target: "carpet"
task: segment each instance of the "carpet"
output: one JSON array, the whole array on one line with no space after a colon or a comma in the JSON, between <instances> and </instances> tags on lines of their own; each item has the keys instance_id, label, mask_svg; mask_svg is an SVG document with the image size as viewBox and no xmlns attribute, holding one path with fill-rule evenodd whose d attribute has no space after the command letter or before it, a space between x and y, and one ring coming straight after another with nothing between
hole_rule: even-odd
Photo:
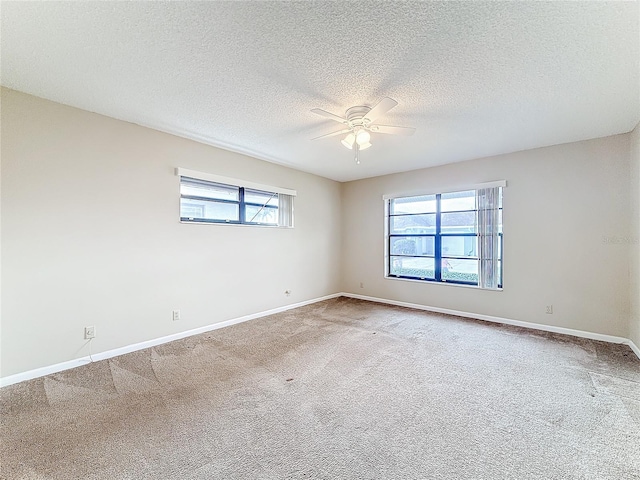
<instances>
[{"instance_id":1,"label":"carpet","mask_svg":"<svg viewBox=\"0 0 640 480\"><path fill-rule=\"evenodd\" d=\"M640 479L640 362L629 347L340 297L3 388L0 392L0 477L4 479L596 479Z\"/></svg>"}]
</instances>

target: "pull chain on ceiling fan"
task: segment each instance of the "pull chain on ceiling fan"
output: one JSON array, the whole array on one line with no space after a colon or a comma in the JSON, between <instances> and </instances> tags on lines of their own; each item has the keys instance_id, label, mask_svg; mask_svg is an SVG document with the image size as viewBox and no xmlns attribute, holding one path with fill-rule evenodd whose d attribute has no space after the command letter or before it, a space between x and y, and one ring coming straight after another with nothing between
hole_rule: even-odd
<instances>
[{"instance_id":1,"label":"pull chain on ceiling fan","mask_svg":"<svg viewBox=\"0 0 640 480\"><path fill-rule=\"evenodd\" d=\"M346 134L346 136L341 142L346 148L355 150L355 161L359 165L359 151L364 150L372 146L370 142L371 138L371 133L379 133L397 135L412 135L416 128L374 124L376 120L393 108L398 104L395 100L385 97L376 105L372 108L365 106L355 106L346 110L344 118L321 109L317 108L310 111L316 114L343 124L346 128L341 130L317 137L312 140Z\"/></svg>"}]
</instances>

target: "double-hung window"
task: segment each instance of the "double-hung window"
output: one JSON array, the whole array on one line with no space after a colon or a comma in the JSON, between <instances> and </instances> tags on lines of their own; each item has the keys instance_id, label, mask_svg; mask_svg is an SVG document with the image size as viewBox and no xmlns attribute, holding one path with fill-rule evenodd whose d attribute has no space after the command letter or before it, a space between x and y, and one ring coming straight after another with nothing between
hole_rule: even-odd
<instances>
[{"instance_id":1,"label":"double-hung window","mask_svg":"<svg viewBox=\"0 0 640 480\"><path fill-rule=\"evenodd\" d=\"M490 289L502 288L502 253L503 249L502 214L502 187L506 186L506 182L496 182L471 189L443 193L411 196L385 196L386 262L386 277L472 285Z\"/></svg>"},{"instance_id":2,"label":"double-hung window","mask_svg":"<svg viewBox=\"0 0 640 480\"><path fill-rule=\"evenodd\" d=\"M190 223L214 223L293 227L293 198L297 193L291 190L248 182L179 168L177 172L180 178L180 221Z\"/></svg>"}]
</instances>

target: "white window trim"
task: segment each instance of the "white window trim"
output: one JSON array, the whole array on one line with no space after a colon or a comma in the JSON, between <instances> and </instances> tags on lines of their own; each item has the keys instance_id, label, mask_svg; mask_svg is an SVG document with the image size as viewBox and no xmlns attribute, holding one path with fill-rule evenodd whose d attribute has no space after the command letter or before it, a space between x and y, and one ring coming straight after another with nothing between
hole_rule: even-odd
<instances>
[{"instance_id":1,"label":"white window trim","mask_svg":"<svg viewBox=\"0 0 640 480\"><path fill-rule=\"evenodd\" d=\"M218 183L242 187L257 190L293 196L297 196L296 190L262 184L229 177L212 174L211 173L201 172L180 167L179 167L175 169L176 175L180 177L186 177Z\"/></svg>"},{"instance_id":2,"label":"white window trim","mask_svg":"<svg viewBox=\"0 0 640 480\"><path fill-rule=\"evenodd\" d=\"M444 286L449 287L474 289L478 290L491 292L493 291L498 292L502 292L504 288L500 287L493 289L484 288L477 285L473 285L447 282L425 281L424 280L389 276L383 272L383 277L385 280L398 281L411 282L426 285Z\"/></svg>"},{"instance_id":3,"label":"white window trim","mask_svg":"<svg viewBox=\"0 0 640 480\"><path fill-rule=\"evenodd\" d=\"M429 285L445 285L457 287L463 287L476 289L484 291L503 291L503 286L495 288L486 288L479 285L468 285L459 283L451 282L427 281L418 279L397 277L388 274L389 270L389 249L388 238L390 234L389 227L389 200L406 197L431 195L478 190L486 188L500 187L504 188L508 186L506 180L499 180L490 182L439 189L430 193L426 190L411 191L394 194L384 194L382 197L383 201L384 221L384 260L383 264L384 268L383 276L384 280L405 281Z\"/></svg>"},{"instance_id":4,"label":"white window trim","mask_svg":"<svg viewBox=\"0 0 640 480\"><path fill-rule=\"evenodd\" d=\"M398 193L382 195L383 200L388 200L403 197L420 196L440 194L466 191L484 189L482 188L503 187L507 187L507 180L500 180L489 182L476 184L466 185L444 188L442 189L438 188L433 191L425 190L419 190L405 191Z\"/></svg>"}]
</instances>

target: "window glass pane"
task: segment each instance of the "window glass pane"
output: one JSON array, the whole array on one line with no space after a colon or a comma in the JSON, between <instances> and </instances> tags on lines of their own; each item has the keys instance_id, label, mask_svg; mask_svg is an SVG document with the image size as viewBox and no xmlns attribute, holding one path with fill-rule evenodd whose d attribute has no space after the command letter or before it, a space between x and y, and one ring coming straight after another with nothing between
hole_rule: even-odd
<instances>
[{"instance_id":1,"label":"window glass pane","mask_svg":"<svg viewBox=\"0 0 640 480\"><path fill-rule=\"evenodd\" d=\"M433 256L435 251L434 244L434 237L391 237L391 255L426 255Z\"/></svg>"},{"instance_id":2,"label":"window glass pane","mask_svg":"<svg viewBox=\"0 0 640 480\"><path fill-rule=\"evenodd\" d=\"M264 192L255 190L245 189L245 193L244 198L246 203L253 203L261 205L278 206L278 194L269 192Z\"/></svg>"},{"instance_id":3,"label":"window glass pane","mask_svg":"<svg viewBox=\"0 0 640 480\"><path fill-rule=\"evenodd\" d=\"M442 256L445 257L449 256L466 257L477 257L477 236L442 236Z\"/></svg>"},{"instance_id":4,"label":"window glass pane","mask_svg":"<svg viewBox=\"0 0 640 480\"><path fill-rule=\"evenodd\" d=\"M456 192L446 193L441 195L441 212L453 211L472 210L476 209L476 193L474 189L470 191Z\"/></svg>"},{"instance_id":5,"label":"window glass pane","mask_svg":"<svg viewBox=\"0 0 640 480\"><path fill-rule=\"evenodd\" d=\"M435 280L436 266L438 267L438 280L478 285L479 271L478 210L475 190L399 198L389 200L389 220L388 247L389 275L429 280ZM500 270L502 267L502 225L503 221L502 202L502 188L496 201L499 206L497 224L497 228L500 238L497 254ZM498 281L502 285L502 272L500 271Z\"/></svg>"},{"instance_id":6,"label":"window glass pane","mask_svg":"<svg viewBox=\"0 0 640 480\"><path fill-rule=\"evenodd\" d=\"M416 213L429 213L436 212L436 195L424 195L426 196L407 197L394 199L390 201L390 213L393 214Z\"/></svg>"},{"instance_id":7,"label":"window glass pane","mask_svg":"<svg viewBox=\"0 0 640 480\"><path fill-rule=\"evenodd\" d=\"M210 199L214 199L235 201L239 201L239 187L191 179L181 178L180 194L185 195L201 197Z\"/></svg>"},{"instance_id":8,"label":"window glass pane","mask_svg":"<svg viewBox=\"0 0 640 480\"><path fill-rule=\"evenodd\" d=\"M435 279L434 259L426 257L404 257L390 256L390 274L415 278Z\"/></svg>"},{"instance_id":9,"label":"window glass pane","mask_svg":"<svg viewBox=\"0 0 640 480\"><path fill-rule=\"evenodd\" d=\"M274 224L274 225L278 223L278 209L274 208L246 205L245 210L245 221L249 223Z\"/></svg>"},{"instance_id":10,"label":"window glass pane","mask_svg":"<svg viewBox=\"0 0 640 480\"><path fill-rule=\"evenodd\" d=\"M186 218L203 218L204 216L205 208L203 204L196 201L190 201L182 198L181 203L181 209L180 216Z\"/></svg>"},{"instance_id":11,"label":"window glass pane","mask_svg":"<svg viewBox=\"0 0 640 480\"><path fill-rule=\"evenodd\" d=\"M391 223L390 227L391 231L390 233L405 234L420 234L435 233L436 218L436 214L426 214L422 215L403 215L390 217Z\"/></svg>"},{"instance_id":12,"label":"window glass pane","mask_svg":"<svg viewBox=\"0 0 640 480\"><path fill-rule=\"evenodd\" d=\"M470 211L468 212L444 213L441 214L441 233L445 234L454 233L476 233L476 211Z\"/></svg>"},{"instance_id":13,"label":"window glass pane","mask_svg":"<svg viewBox=\"0 0 640 480\"><path fill-rule=\"evenodd\" d=\"M228 221L239 222L239 205L232 203L226 203L211 201L187 199L181 199L181 218L186 218L192 220L205 220Z\"/></svg>"},{"instance_id":14,"label":"window glass pane","mask_svg":"<svg viewBox=\"0 0 640 480\"><path fill-rule=\"evenodd\" d=\"M478 260L466 259L462 259L442 258L441 263L441 276L443 280L478 283Z\"/></svg>"}]
</instances>

